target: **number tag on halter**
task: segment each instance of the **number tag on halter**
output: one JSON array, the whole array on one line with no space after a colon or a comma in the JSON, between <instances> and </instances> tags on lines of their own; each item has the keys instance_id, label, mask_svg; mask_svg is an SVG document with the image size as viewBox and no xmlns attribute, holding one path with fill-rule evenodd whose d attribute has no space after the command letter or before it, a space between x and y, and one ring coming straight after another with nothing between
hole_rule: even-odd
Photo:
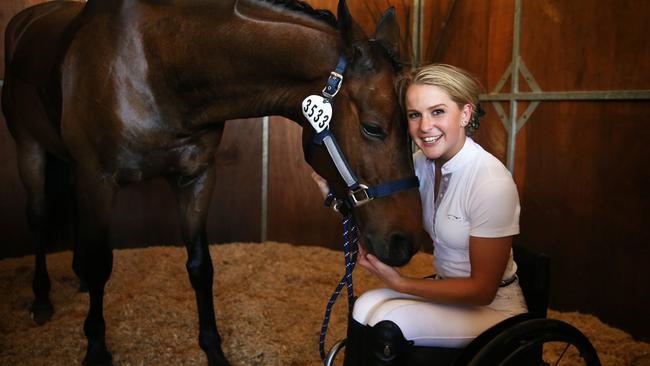
<instances>
[{"instance_id":1,"label":"number tag on halter","mask_svg":"<svg viewBox=\"0 0 650 366\"><path fill-rule=\"evenodd\" d=\"M328 100L321 96L317 95L310 95L303 100L302 105L302 111L305 118L309 121L316 133L319 133L328 128L332 115L332 105Z\"/></svg>"}]
</instances>

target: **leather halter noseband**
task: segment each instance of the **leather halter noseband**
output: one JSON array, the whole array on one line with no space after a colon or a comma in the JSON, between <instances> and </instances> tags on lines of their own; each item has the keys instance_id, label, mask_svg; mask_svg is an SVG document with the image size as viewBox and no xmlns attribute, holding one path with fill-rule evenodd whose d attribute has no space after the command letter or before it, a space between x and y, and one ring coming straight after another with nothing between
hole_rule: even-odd
<instances>
[{"instance_id":1,"label":"leather halter noseband","mask_svg":"<svg viewBox=\"0 0 650 366\"><path fill-rule=\"evenodd\" d=\"M336 210L343 213L341 209L345 209L348 213L352 208L360 206L374 199L419 187L419 179L414 176L382 183L374 186L370 186L360 183L350 168L345 157L329 127L332 118L334 99L341 88L347 62L345 57L341 56L334 71L331 72L326 85L322 91L322 96L316 95L310 95L303 100L302 107L303 114L311 126L314 133L312 140L313 145L325 145L328 152L341 177L348 187L348 195L343 198L337 198L330 192L326 201L328 205L333 203Z\"/></svg>"}]
</instances>

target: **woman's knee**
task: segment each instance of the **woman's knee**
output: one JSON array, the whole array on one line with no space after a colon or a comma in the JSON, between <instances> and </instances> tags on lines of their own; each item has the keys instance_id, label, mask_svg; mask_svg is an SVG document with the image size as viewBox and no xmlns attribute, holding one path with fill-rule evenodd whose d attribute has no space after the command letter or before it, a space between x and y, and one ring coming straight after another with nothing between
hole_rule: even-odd
<instances>
[{"instance_id":1,"label":"woman's knee","mask_svg":"<svg viewBox=\"0 0 650 366\"><path fill-rule=\"evenodd\" d=\"M377 308L387 301L393 298L398 297L399 293L389 289L383 288L378 289L374 289L366 292L359 297L355 302L353 312L353 318L358 322L362 324L367 324L370 318Z\"/></svg>"}]
</instances>

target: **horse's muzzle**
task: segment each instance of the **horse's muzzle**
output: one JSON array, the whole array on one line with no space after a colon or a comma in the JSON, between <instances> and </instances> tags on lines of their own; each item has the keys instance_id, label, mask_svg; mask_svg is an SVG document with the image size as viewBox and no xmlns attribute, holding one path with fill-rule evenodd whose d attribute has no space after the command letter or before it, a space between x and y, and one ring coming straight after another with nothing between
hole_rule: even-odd
<instances>
[{"instance_id":1,"label":"horse's muzzle","mask_svg":"<svg viewBox=\"0 0 650 366\"><path fill-rule=\"evenodd\" d=\"M398 231L390 233L388 240L383 242L372 237L372 235L364 235L364 242L366 250L377 257L381 261L386 264L392 266L402 266L408 263L417 250L415 247L415 242L412 236Z\"/></svg>"}]
</instances>

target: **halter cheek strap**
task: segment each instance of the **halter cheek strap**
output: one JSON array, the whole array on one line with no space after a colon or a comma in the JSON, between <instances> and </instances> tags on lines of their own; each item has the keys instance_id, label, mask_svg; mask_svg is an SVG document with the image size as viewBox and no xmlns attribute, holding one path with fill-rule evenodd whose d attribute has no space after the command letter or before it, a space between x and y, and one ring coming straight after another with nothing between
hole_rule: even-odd
<instances>
[{"instance_id":1,"label":"halter cheek strap","mask_svg":"<svg viewBox=\"0 0 650 366\"><path fill-rule=\"evenodd\" d=\"M347 63L346 59L341 55L334 71L331 72L326 85L322 91L322 96L310 95L303 102L303 114L310 124L315 133L312 140L313 145L320 145L324 144L339 174L349 189L348 194L344 199L337 198L331 195L326 202L334 203L334 208L340 211L344 207L346 211L364 204L374 199L419 187L418 178L414 176L384 183L374 186L369 186L360 183L351 169L330 128L333 112L334 99L342 87L343 77Z\"/></svg>"}]
</instances>

